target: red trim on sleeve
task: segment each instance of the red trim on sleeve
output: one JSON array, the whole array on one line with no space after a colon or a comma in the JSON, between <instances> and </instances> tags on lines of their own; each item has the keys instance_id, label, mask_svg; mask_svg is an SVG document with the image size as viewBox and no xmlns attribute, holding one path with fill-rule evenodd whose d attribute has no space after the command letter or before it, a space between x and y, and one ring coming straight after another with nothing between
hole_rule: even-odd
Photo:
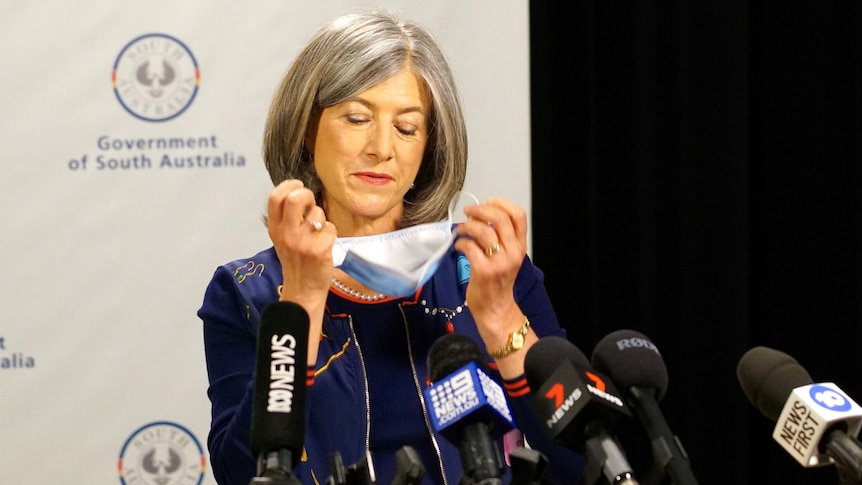
<instances>
[{"instance_id":1,"label":"red trim on sleeve","mask_svg":"<svg viewBox=\"0 0 862 485\"><path fill-rule=\"evenodd\" d=\"M521 397L531 392L531 390L524 374L516 378L508 380L504 380L504 387L508 395L514 398Z\"/></svg>"}]
</instances>

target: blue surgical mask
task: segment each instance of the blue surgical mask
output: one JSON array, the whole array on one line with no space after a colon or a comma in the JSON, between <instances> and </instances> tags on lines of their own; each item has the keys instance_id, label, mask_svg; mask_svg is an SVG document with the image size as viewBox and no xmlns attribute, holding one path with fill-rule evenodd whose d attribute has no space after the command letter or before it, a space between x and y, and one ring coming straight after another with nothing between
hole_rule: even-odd
<instances>
[{"instance_id":1,"label":"blue surgical mask","mask_svg":"<svg viewBox=\"0 0 862 485\"><path fill-rule=\"evenodd\" d=\"M454 228L454 211L462 197L469 197L478 204L478 200L471 194L462 191L450 204L448 220L432 223L419 224L392 232L369 236L337 238L333 246L332 253L334 266L339 268L359 282L376 292L397 297L412 295L428 281L439 266L440 262L456 239Z\"/></svg>"}]
</instances>

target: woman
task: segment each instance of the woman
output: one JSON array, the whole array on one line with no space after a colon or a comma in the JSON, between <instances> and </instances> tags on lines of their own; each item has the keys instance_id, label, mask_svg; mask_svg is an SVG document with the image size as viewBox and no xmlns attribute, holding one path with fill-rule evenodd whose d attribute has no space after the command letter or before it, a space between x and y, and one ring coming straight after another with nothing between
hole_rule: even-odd
<instances>
[{"instance_id":1,"label":"woman","mask_svg":"<svg viewBox=\"0 0 862 485\"><path fill-rule=\"evenodd\" d=\"M499 197L464 207L465 222L457 224L455 244L443 239L444 252L407 294L384 294L377 290L391 287L350 270L332 257L344 243L358 249L369 248L392 258L380 264L399 266L398 253L438 227L441 220L449 232L448 211L465 181L468 138L455 83L445 57L427 30L384 11L345 14L319 29L293 63L275 94L266 123L263 154L274 188L269 197L265 221L274 247L217 268L198 314L203 321L213 423L208 440L213 472L220 484L247 484L257 471L249 445L256 336L262 310L278 300L299 303L310 318L307 363L315 375L306 397L307 414L303 457L293 472L305 484L324 483L331 472L329 458L337 451L345 464L358 463L370 450L378 482L390 483L396 474L395 451L408 444L416 451L426 469L424 483L456 485L462 472L457 446L435 434L426 421L422 392L428 385L428 349L440 337L453 331L471 337L487 355L492 375L505 382L515 420L532 447L541 449L549 459L545 480L562 484L576 483L582 463L578 455L550 444L531 413L524 375L524 354L543 335L564 336L543 286L542 274L526 256L527 217L523 209ZM403 237L409 244L396 247Z\"/></svg>"}]
</instances>

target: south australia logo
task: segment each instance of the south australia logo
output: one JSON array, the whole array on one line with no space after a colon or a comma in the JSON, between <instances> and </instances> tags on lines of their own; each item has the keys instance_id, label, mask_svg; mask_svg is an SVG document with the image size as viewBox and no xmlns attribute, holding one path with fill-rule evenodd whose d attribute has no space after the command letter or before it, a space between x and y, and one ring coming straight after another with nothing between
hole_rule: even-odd
<instances>
[{"instance_id":1,"label":"south australia logo","mask_svg":"<svg viewBox=\"0 0 862 485\"><path fill-rule=\"evenodd\" d=\"M200 70L192 51L180 40L169 35L158 33L152 33L139 36L124 46L115 60L112 72L112 84L117 100L127 112L142 120L153 122L167 121L180 115L191 105L198 91L200 83Z\"/></svg>"},{"instance_id":2,"label":"south australia logo","mask_svg":"<svg viewBox=\"0 0 862 485\"><path fill-rule=\"evenodd\" d=\"M204 479L206 459L202 448L196 437L184 427L170 422L155 422L143 426L134 432L123 445L118 462L118 471L121 485L200 485Z\"/></svg>"}]
</instances>

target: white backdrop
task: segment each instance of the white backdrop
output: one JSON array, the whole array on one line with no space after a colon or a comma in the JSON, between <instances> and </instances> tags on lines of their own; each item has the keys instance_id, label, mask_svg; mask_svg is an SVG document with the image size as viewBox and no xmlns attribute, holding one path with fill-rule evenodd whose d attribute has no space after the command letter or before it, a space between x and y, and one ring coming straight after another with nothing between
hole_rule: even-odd
<instances>
[{"instance_id":1,"label":"white backdrop","mask_svg":"<svg viewBox=\"0 0 862 485\"><path fill-rule=\"evenodd\" d=\"M0 484L154 484L160 472L163 485L214 484L206 450L209 410L200 321L195 315L215 266L271 245L259 219L271 186L259 152L269 98L291 59L317 26L354 5L386 5L426 25L438 36L460 82L470 137L470 166L466 188L481 199L493 195L507 196L529 210L529 139L528 8L526 0L369 1L263 0L248 2L214 0L134 2L37 0L0 2L0 204L0 252L4 257L0 302L5 310L0 325ZM145 56L162 46L183 57L174 99L156 107L137 104L125 56ZM124 146L129 141L204 138L211 146L193 147ZM211 156L210 166L162 167L161 159L183 160ZM170 463L169 450L180 450L183 466L179 471L155 465ZM126 169L108 167L122 160L132 165ZM117 96L111 78L117 64ZM212 166L216 156L228 165Z\"/></svg>"}]
</instances>

